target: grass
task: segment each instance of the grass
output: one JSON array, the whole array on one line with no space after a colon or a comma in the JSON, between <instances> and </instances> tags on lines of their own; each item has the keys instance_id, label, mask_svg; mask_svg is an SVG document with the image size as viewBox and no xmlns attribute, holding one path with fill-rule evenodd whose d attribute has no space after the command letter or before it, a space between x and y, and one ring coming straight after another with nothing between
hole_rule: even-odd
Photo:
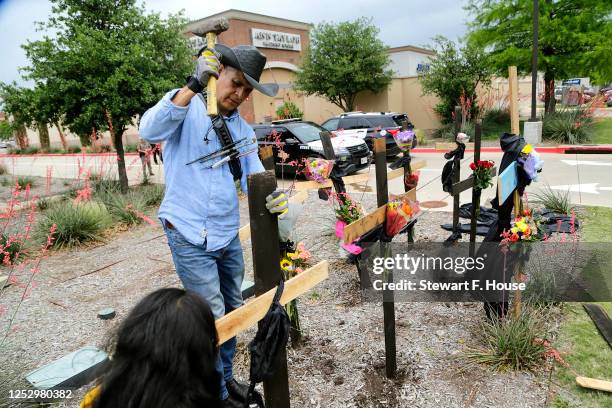
<instances>
[{"instance_id":1,"label":"grass","mask_svg":"<svg viewBox=\"0 0 612 408\"><path fill-rule=\"evenodd\" d=\"M54 240L51 247L60 248L70 248L91 240L101 240L101 235L103 230L111 225L112 220L106 207L102 204L93 201L76 204L63 202L53 205L46 212L37 225L36 234L39 239L45 241L48 234L53 225L56 224L56 230L53 234Z\"/></svg>"},{"instance_id":2,"label":"grass","mask_svg":"<svg viewBox=\"0 0 612 408\"><path fill-rule=\"evenodd\" d=\"M593 127L593 131L592 142L598 144L612 144L612 118L608 117L595 120Z\"/></svg>"},{"instance_id":3,"label":"grass","mask_svg":"<svg viewBox=\"0 0 612 408\"><path fill-rule=\"evenodd\" d=\"M555 372L556 381L563 387L562 398L576 400L577 404L572 406L589 407L612 407L612 397L607 393L581 388L575 382L576 375L612 381L612 351L580 304L576 303L565 304L565 318L559 332L556 344L557 348L563 353L563 357L570 367L559 367ZM600 303L610 316L612 314L612 303ZM570 397L563 395L569 393Z\"/></svg>"},{"instance_id":4,"label":"grass","mask_svg":"<svg viewBox=\"0 0 612 408\"><path fill-rule=\"evenodd\" d=\"M578 403L570 406L593 407L607 407L612 408L612 398L609 394L582 388L576 385L575 380L576 373L582 376L612 381L612 351L580 303L566 303L564 317L555 344L561 352L567 353L562 355L571 368L560 367L555 373L555 379L570 396L563 395L562 400L573 399ZM579 213L578 217L581 222L581 240L589 242L612 242L612 207L583 207ZM605 303L598 303L612 316L612 303Z\"/></svg>"},{"instance_id":5,"label":"grass","mask_svg":"<svg viewBox=\"0 0 612 408\"><path fill-rule=\"evenodd\" d=\"M35 186L36 182L34 178L29 176L18 176L17 179L17 183L19 184L20 188L24 189L29 184L31 188Z\"/></svg>"},{"instance_id":6,"label":"grass","mask_svg":"<svg viewBox=\"0 0 612 408\"><path fill-rule=\"evenodd\" d=\"M141 188L141 193L143 197L146 206L156 206L162 203L165 191L165 186L157 184L151 184Z\"/></svg>"}]
</instances>

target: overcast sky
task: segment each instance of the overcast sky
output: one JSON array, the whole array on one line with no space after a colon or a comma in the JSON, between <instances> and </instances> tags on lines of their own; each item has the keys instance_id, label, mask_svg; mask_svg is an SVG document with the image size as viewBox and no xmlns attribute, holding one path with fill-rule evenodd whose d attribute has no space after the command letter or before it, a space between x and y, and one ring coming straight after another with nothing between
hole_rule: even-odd
<instances>
[{"instance_id":1,"label":"overcast sky","mask_svg":"<svg viewBox=\"0 0 612 408\"><path fill-rule=\"evenodd\" d=\"M229 9L236 9L315 24L323 21L336 22L351 20L362 16L371 17L375 25L379 27L381 40L390 47L409 45L426 46L434 35L443 35L455 41L466 33L466 23L469 17L463 9L464 1L448 0L356 0L350 1L316 0L284 0L260 0L256 1L236 0L209 1L203 0L145 0L145 6L148 11L160 12L164 15L177 12L184 8L187 18L196 19ZM28 64L21 46L28 39L33 40L41 38L42 34L35 30L34 21L47 21L51 8L50 2L45 0L0 0L0 81L5 82L16 81L23 85L18 68Z\"/></svg>"}]
</instances>

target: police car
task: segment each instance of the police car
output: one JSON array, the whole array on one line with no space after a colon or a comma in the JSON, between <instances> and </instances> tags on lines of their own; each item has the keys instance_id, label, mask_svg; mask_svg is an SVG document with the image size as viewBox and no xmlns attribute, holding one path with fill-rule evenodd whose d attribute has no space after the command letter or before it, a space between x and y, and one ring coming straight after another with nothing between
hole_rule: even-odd
<instances>
[{"instance_id":1,"label":"police car","mask_svg":"<svg viewBox=\"0 0 612 408\"><path fill-rule=\"evenodd\" d=\"M281 172L288 173L295 173L296 168L295 163L301 163L303 158L314 157L324 157L323 148L319 133L326 130L315 123L298 119L286 119L264 124L252 125L258 141L258 145L262 146L271 145L273 149L274 158L277 173ZM332 136L331 141L336 157L336 166L340 171L342 176L351 174L369 166L371 155L369 148L363 139L346 136Z\"/></svg>"}]
</instances>

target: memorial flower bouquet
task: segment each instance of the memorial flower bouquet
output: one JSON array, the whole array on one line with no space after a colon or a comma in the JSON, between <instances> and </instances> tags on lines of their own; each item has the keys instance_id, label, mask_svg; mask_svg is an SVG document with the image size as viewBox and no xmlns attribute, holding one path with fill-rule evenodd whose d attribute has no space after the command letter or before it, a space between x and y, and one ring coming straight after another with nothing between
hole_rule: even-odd
<instances>
[{"instance_id":1,"label":"memorial flower bouquet","mask_svg":"<svg viewBox=\"0 0 612 408\"><path fill-rule=\"evenodd\" d=\"M320 158L306 158L304 161L304 173L307 178L316 182L321 183L325 182L329 177L334 165L334 161Z\"/></svg>"},{"instance_id":2,"label":"memorial flower bouquet","mask_svg":"<svg viewBox=\"0 0 612 408\"><path fill-rule=\"evenodd\" d=\"M483 190L493 185L490 170L494 165L494 161L484 160L480 160L475 163L474 162L470 163L470 168L473 172L474 182L474 188L476 189Z\"/></svg>"},{"instance_id":3,"label":"memorial flower bouquet","mask_svg":"<svg viewBox=\"0 0 612 408\"><path fill-rule=\"evenodd\" d=\"M294 247L292 242L289 241L284 244L286 245L281 251L281 259L280 264L284 279L287 280L304 271L304 268L308 266L311 258L311 254L306 248L304 243L300 242ZM301 329L297 305L297 298L285 304L285 308L291 325L291 331L292 341L299 339L301 336Z\"/></svg>"},{"instance_id":4,"label":"memorial flower bouquet","mask_svg":"<svg viewBox=\"0 0 612 408\"><path fill-rule=\"evenodd\" d=\"M517 159L518 164L522 166L529 178L533 181L537 181L537 177L539 172L541 172L543 165L543 160L541 159L539 154L531 144L526 144L522 150Z\"/></svg>"},{"instance_id":5,"label":"memorial flower bouquet","mask_svg":"<svg viewBox=\"0 0 612 408\"><path fill-rule=\"evenodd\" d=\"M385 232L387 236L392 237L398 234L401 229L407 224L410 219L420 211L418 203L408 200L394 200L387 203L386 214Z\"/></svg>"},{"instance_id":6,"label":"memorial flower bouquet","mask_svg":"<svg viewBox=\"0 0 612 408\"><path fill-rule=\"evenodd\" d=\"M397 145L402 152L407 152L412 148L413 142L416 136L412 129L402 131L396 130L392 130L388 131L392 134Z\"/></svg>"},{"instance_id":7,"label":"memorial flower bouquet","mask_svg":"<svg viewBox=\"0 0 612 408\"><path fill-rule=\"evenodd\" d=\"M532 215L531 210L524 210L521 216L515 218L511 225L510 230L502 232L502 237L508 242L512 243L522 241L522 242L529 241L540 241L542 238L538 228L538 223Z\"/></svg>"},{"instance_id":8,"label":"memorial flower bouquet","mask_svg":"<svg viewBox=\"0 0 612 408\"><path fill-rule=\"evenodd\" d=\"M355 201L346 193L340 193L338 194L332 194L336 203L335 212L337 220L341 221L347 225L357 220L363 216L364 212L360 204Z\"/></svg>"}]
</instances>

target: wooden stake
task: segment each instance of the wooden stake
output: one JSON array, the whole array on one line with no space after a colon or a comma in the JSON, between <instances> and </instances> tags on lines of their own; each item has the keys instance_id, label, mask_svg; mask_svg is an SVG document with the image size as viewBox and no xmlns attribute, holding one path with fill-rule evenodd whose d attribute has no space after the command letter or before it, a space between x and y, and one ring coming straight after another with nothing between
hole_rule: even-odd
<instances>
[{"instance_id":1,"label":"wooden stake","mask_svg":"<svg viewBox=\"0 0 612 408\"><path fill-rule=\"evenodd\" d=\"M472 258L475 253L475 248L477 224L477 219L479 212L481 191L476 188L472 188L472 210L471 214L470 237L469 253ZM478 119L475 124L475 138L474 161L475 165L480 159L481 141L481 127L482 121Z\"/></svg>"},{"instance_id":2,"label":"wooden stake","mask_svg":"<svg viewBox=\"0 0 612 408\"><path fill-rule=\"evenodd\" d=\"M278 285L282 278L280 266L280 253L277 217L269 212L265 205L265 197L273 192L276 188L276 179L274 170L248 175L249 208L252 243L253 266L256 296L260 296ZM279 357L274 368L275 372L271 378L263 382L265 399L265 405L270 408L290 408L290 403L287 368L286 350L281 350Z\"/></svg>"},{"instance_id":3,"label":"wooden stake","mask_svg":"<svg viewBox=\"0 0 612 408\"><path fill-rule=\"evenodd\" d=\"M387 378L395 378L397 369L396 352L395 310L394 309L394 292L386 289L383 293L383 307L384 323L385 345L385 359L386 374ZM379 207L387 206L388 201L388 188L387 177L386 154L386 143L385 139L379 138L374 140L374 148L376 172L377 198L377 203ZM393 270L385 270L384 275L384 280L388 283L393 282ZM387 256L385 249L390 245L387 243L381 243L381 256Z\"/></svg>"},{"instance_id":4,"label":"wooden stake","mask_svg":"<svg viewBox=\"0 0 612 408\"><path fill-rule=\"evenodd\" d=\"M261 159L261 161L263 165L266 170L275 170L275 164L273 154L273 150L271 145L266 145L259 148L259 155Z\"/></svg>"},{"instance_id":5,"label":"wooden stake","mask_svg":"<svg viewBox=\"0 0 612 408\"><path fill-rule=\"evenodd\" d=\"M518 135L520 134L519 123L519 111L518 88L517 66L509 66L509 83L510 103L511 125L511 133ZM521 291L516 289L513 301L513 315L516 319L520 316L521 310ZM520 216L521 200L517 190L515 190L513 194L514 206L514 214L515 218ZM522 280L522 267L519 259L515 273L515 280L519 282Z\"/></svg>"},{"instance_id":6,"label":"wooden stake","mask_svg":"<svg viewBox=\"0 0 612 408\"><path fill-rule=\"evenodd\" d=\"M520 133L519 124L519 112L518 87L517 66L509 66L509 83L510 103L511 125L511 132L518 135Z\"/></svg>"},{"instance_id":7,"label":"wooden stake","mask_svg":"<svg viewBox=\"0 0 612 408\"><path fill-rule=\"evenodd\" d=\"M603 391L610 392L612 393L612 382L610 381L596 379L585 377L576 377L576 383L582 387L587 388Z\"/></svg>"}]
</instances>

